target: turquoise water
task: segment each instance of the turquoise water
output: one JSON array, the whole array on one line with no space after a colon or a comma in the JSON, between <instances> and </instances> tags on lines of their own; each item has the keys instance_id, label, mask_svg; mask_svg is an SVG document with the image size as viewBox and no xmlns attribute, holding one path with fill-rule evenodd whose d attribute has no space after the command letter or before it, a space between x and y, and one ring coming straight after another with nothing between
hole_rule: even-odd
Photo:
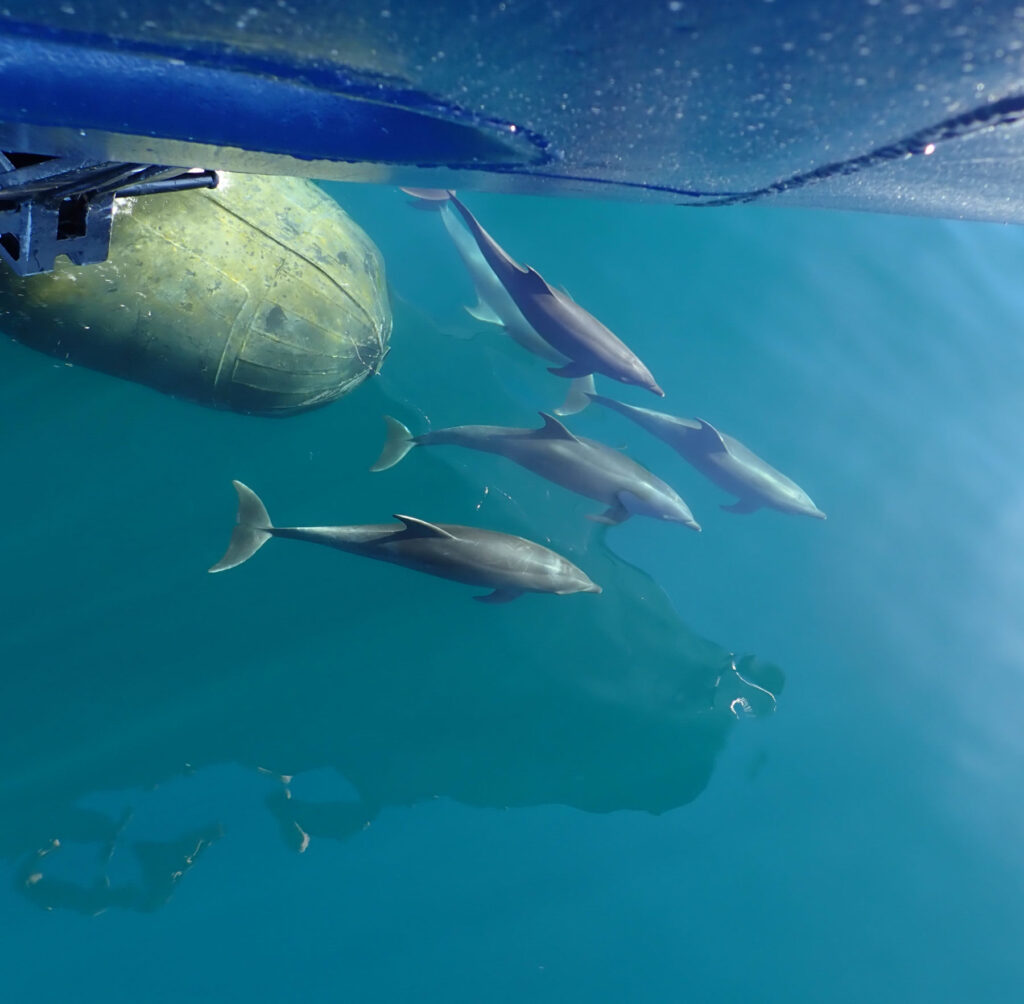
<instances>
[{"instance_id":1,"label":"turquoise water","mask_svg":"<svg viewBox=\"0 0 1024 1004\"><path fill-rule=\"evenodd\" d=\"M597 507L497 458L453 449L417 450L392 471L370 475L391 412L416 431L464 423L531 425L564 394L565 382L460 310L473 292L438 220L389 188L328 186L384 251L395 296L393 350L380 377L328 409L278 422L214 413L5 344L2 348L5 616L0 734L4 999L22 1001L626 1001L1016 1001L1021 979L1022 594L1024 586L1023 230L929 220L753 209L706 211L467 194L467 202L509 251L567 290L636 348L668 393L665 401L599 380L606 394L716 423L798 481L829 516L825 523L765 511L738 517L717 508L730 499L639 429L596 407L569 421L572 429L627 449L683 493L705 532L638 519L605 531L582 518ZM603 595L531 596L497 608L470 602L471 589L320 548L275 540L242 569L208 577L234 521L233 477L256 488L279 523L373 523L397 511L522 533L562 551L605 587ZM733 655L746 677L778 695L778 707L728 669Z\"/></svg>"}]
</instances>

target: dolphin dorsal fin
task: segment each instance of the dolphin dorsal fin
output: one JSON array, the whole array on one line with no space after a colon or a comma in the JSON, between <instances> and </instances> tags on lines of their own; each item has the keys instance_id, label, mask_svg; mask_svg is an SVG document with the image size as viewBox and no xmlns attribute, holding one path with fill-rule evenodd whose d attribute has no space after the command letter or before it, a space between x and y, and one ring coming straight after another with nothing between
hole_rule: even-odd
<instances>
[{"instance_id":1,"label":"dolphin dorsal fin","mask_svg":"<svg viewBox=\"0 0 1024 1004\"><path fill-rule=\"evenodd\" d=\"M536 270L529 266L519 266L523 274L523 284L529 291L535 295L540 294L556 295L557 291L550 286L547 282Z\"/></svg>"},{"instance_id":2,"label":"dolphin dorsal fin","mask_svg":"<svg viewBox=\"0 0 1024 1004\"><path fill-rule=\"evenodd\" d=\"M422 538L455 539L453 535L441 527L426 521L406 515L394 514L394 518L398 519L406 526L402 534L405 539Z\"/></svg>"},{"instance_id":3,"label":"dolphin dorsal fin","mask_svg":"<svg viewBox=\"0 0 1024 1004\"><path fill-rule=\"evenodd\" d=\"M701 442L705 445L709 452L728 452L728 447L723 438L716 428L705 420L698 418L695 420L699 423Z\"/></svg>"},{"instance_id":4,"label":"dolphin dorsal fin","mask_svg":"<svg viewBox=\"0 0 1024 1004\"><path fill-rule=\"evenodd\" d=\"M544 426L533 433L534 437L548 439L559 439L578 442L578 438L564 425L550 414L543 412L539 413L544 422Z\"/></svg>"}]
</instances>

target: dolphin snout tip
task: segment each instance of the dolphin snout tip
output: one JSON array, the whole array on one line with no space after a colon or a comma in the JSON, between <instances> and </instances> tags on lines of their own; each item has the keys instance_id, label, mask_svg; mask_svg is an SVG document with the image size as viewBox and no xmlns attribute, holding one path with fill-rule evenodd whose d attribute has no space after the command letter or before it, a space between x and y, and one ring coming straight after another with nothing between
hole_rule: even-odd
<instances>
[{"instance_id":1,"label":"dolphin snout tip","mask_svg":"<svg viewBox=\"0 0 1024 1004\"><path fill-rule=\"evenodd\" d=\"M653 393L662 398L666 396L664 391L659 385L655 384L650 388Z\"/></svg>"},{"instance_id":2,"label":"dolphin snout tip","mask_svg":"<svg viewBox=\"0 0 1024 1004\"><path fill-rule=\"evenodd\" d=\"M590 593L599 594L603 592L602 587L596 583L590 582L588 586L585 587L583 591Z\"/></svg>"}]
</instances>

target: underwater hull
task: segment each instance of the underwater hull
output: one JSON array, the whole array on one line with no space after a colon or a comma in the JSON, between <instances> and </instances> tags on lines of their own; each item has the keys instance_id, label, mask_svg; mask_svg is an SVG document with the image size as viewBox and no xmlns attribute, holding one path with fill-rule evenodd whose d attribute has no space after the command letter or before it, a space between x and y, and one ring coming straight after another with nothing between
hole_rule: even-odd
<instances>
[{"instance_id":1,"label":"underwater hull","mask_svg":"<svg viewBox=\"0 0 1024 1004\"><path fill-rule=\"evenodd\" d=\"M422 3L400 0L382 8L369 0L332 4L303 0L253 7L251 0L201 4L147 4L145 17L124 17L121 2L40 0L0 10L0 149L81 155L87 158L394 183L407 186L584 195L706 205L752 202L1024 221L1018 170L1024 144L1019 48L1023 40L1018 0L929 4L824 2L813 4L712 0L632 5L572 0L553 5L440 0L424 18Z\"/></svg>"}]
</instances>

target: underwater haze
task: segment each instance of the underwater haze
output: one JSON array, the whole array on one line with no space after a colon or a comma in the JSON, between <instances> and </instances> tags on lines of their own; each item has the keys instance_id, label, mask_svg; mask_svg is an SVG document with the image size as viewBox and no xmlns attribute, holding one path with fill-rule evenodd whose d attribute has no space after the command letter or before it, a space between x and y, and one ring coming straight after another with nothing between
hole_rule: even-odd
<instances>
[{"instance_id":1,"label":"underwater haze","mask_svg":"<svg viewBox=\"0 0 1024 1004\"><path fill-rule=\"evenodd\" d=\"M722 511L732 498L638 426L597 405L563 420L572 431L622 449L680 492L704 530L638 517L608 528L585 518L605 508L497 457L448 446L415 450L394 469L370 474L392 414L416 433L459 424L539 426L569 385L501 333L466 314L475 292L436 212L416 211L396 188L325 185L383 251L396 315L391 352L380 375L329 407L280 421L213 412L7 343L0 345L3 471L0 548L4 577L0 773L0 996L7 1001L386 1001L1015 1002L1024 983L1024 800L1024 285L1024 229L923 219L753 208L709 210L459 193L504 248L596 315L644 359L667 397L596 377L602 395L714 424L793 479L829 517ZM235 522L234 478L254 488L281 526L387 522L393 512L517 533L557 550L603 587L602 594L526 595L502 606L473 603L474 588L296 541L273 540L241 568L210 576Z\"/></svg>"}]
</instances>

